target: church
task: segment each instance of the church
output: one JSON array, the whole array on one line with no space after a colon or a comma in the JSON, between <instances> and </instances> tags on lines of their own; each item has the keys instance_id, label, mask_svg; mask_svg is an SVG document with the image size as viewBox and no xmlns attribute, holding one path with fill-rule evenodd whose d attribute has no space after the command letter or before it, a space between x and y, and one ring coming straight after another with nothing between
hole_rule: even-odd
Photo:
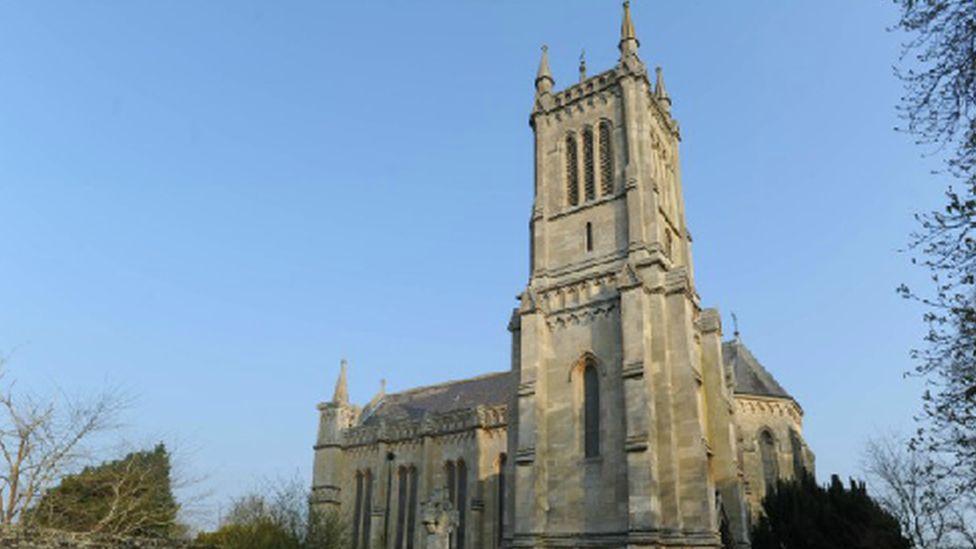
<instances>
[{"instance_id":1,"label":"church","mask_svg":"<svg viewBox=\"0 0 976 549\"><path fill-rule=\"evenodd\" d=\"M624 2L617 66L590 77L581 65L579 82L557 90L543 47L530 117L535 149L534 195L529 230L530 276L507 326L511 336L511 364L506 371L388 394L383 390L362 407L349 402L344 361L332 400L320 404L311 503L317 511L339 511L348 522L352 549L641 548L749 547L748 528L760 513L760 500L780 480L813 471L814 457L802 436L803 411L797 401L766 370L736 334L724 342L718 310L702 307L695 286L690 234L685 219L679 155L680 131L660 67L651 75L638 54L639 44L629 8Z\"/></svg>"}]
</instances>

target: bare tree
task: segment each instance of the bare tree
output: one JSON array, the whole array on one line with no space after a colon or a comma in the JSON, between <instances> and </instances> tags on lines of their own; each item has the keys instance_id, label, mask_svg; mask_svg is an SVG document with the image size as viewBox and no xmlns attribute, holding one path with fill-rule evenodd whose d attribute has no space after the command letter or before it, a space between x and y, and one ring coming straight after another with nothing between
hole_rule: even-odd
<instances>
[{"instance_id":1,"label":"bare tree","mask_svg":"<svg viewBox=\"0 0 976 549\"><path fill-rule=\"evenodd\" d=\"M904 534L917 549L976 549L976 498L969 492L957 492L934 458L912 447L905 441L893 435L889 435L869 441L864 453L864 468L871 482L876 500L900 522Z\"/></svg>"},{"instance_id":2,"label":"bare tree","mask_svg":"<svg viewBox=\"0 0 976 549\"><path fill-rule=\"evenodd\" d=\"M903 285L898 291L906 297L916 299L926 305L924 320L928 326L924 347L912 353L918 362L914 372L927 380L927 389L923 396L923 427L913 439L916 446L951 458L952 474L961 492L976 490L976 315L976 62L976 3L971 0L893 0L902 13L896 29L907 33L898 74L906 88L900 107L906 131L945 160L944 178L956 184L948 186L942 208L917 214L919 225L911 240L912 260L930 272L933 288L918 292Z\"/></svg>"},{"instance_id":3,"label":"bare tree","mask_svg":"<svg viewBox=\"0 0 976 549\"><path fill-rule=\"evenodd\" d=\"M0 392L0 525L14 524L42 493L65 474L76 468L87 456L86 443L97 434L115 427L118 414L125 406L125 400L117 391L107 390L89 399L77 400L61 394L59 399L46 399L28 394L17 394L14 382L9 382ZM0 381L4 375L3 368L5 360L0 356Z\"/></svg>"}]
</instances>

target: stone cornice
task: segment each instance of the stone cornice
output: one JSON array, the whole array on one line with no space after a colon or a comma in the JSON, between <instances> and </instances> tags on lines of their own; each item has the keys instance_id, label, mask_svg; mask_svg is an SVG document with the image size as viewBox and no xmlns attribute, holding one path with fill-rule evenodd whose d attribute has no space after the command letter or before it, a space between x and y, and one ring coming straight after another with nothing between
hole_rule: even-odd
<instances>
[{"instance_id":1,"label":"stone cornice","mask_svg":"<svg viewBox=\"0 0 976 549\"><path fill-rule=\"evenodd\" d=\"M736 393L734 396L735 405L737 414L750 415L762 415L766 416L771 415L785 417L789 417L795 421L798 425L802 425L803 411L799 404L794 400L790 398L769 397L765 396Z\"/></svg>"},{"instance_id":2,"label":"stone cornice","mask_svg":"<svg viewBox=\"0 0 976 549\"><path fill-rule=\"evenodd\" d=\"M475 430L502 428L507 426L507 405L500 405L491 407L480 406L476 408L429 415L419 420L382 421L376 425L363 425L344 430L342 438L342 448L366 446L382 442L420 441L424 437L437 437L465 433L473 434Z\"/></svg>"}]
</instances>

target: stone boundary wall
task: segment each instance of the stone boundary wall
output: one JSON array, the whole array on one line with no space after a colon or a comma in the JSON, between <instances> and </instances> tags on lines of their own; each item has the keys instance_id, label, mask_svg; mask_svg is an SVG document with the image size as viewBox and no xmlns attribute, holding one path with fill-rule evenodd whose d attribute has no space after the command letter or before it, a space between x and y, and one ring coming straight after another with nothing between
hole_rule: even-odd
<instances>
[{"instance_id":1,"label":"stone boundary wall","mask_svg":"<svg viewBox=\"0 0 976 549\"><path fill-rule=\"evenodd\" d=\"M7 549L214 549L210 546L197 544L189 541L136 538L83 534L41 529L0 528L0 548Z\"/></svg>"}]
</instances>

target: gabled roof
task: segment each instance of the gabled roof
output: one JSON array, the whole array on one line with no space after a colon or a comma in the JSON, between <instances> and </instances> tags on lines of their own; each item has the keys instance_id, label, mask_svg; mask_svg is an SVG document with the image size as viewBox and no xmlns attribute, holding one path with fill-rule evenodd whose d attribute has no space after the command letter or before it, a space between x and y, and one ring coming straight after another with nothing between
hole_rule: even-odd
<instances>
[{"instance_id":1,"label":"gabled roof","mask_svg":"<svg viewBox=\"0 0 976 549\"><path fill-rule=\"evenodd\" d=\"M390 421L419 419L428 413L436 414L485 406L489 407L506 404L515 389L515 377L511 370L472 378L412 389L402 392L385 395L372 410L365 410L363 423L368 425L378 423L381 419Z\"/></svg>"},{"instance_id":2,"label":"gabled roof","mask_svg":"<svg viewBox=\"0 0 976 549\"><path fill-rule=\"evenodd\" d=\"M730 341L723 342L722 346L723 360L726 368L731 368L734 374L735 382L735 394L794 399L760 363L746 346L737 338Z\"/></svg>"}]
</instances>

